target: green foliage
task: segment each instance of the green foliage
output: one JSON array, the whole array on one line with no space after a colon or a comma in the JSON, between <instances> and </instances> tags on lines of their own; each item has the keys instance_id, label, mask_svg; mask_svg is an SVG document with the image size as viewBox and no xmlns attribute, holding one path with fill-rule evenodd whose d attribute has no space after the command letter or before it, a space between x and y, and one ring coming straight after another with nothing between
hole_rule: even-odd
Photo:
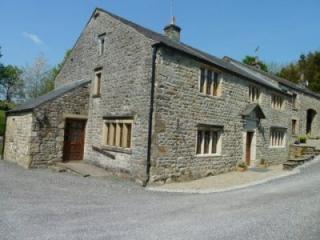
<instances>
[{"instance_id":1,"label":"green foliage","mask_svg":"<svg viewBox=\"0 0 320 240\"><path fill-rule=\"evenodd\" d=\"M257 66L258 65L260 69L266 72L268 72L268 66L263 62L257 59L257 57L247 55L242 61L244 63L248 65L255 66Z\"/></svg>"},{"instance_id":2,"label":"green foliage","mask_svg":"<svg viewBox=\"0 0 320 240\"><path fill-rule=\"evenodd\" d=\"M22 71L17 66L9 65L5 66L3 64L0 68L0 91L6 101L10 102L16 99L23 97L23 85L24 87L23 81L21 77Z\"/></svg>"},{"instance_id":3,"label":"green foliage","mask_svg":"<svg viewBox=\"0 0 320 240\"><path fill-rule=\"evenodd\" d=\"M35 98L39 96L44 95L49 92L53 90L55 84L54 82L56 77L59 73L64 63L70 54L72 50L68 50L65 55L63 61L59 64L52 68L49 67L47 60L43 55L39 55L32 64L24 68L24 81L26 84L26 88L27 98Z\"/></svg>"},{"instance_id":4,"label":"green foliage","mask_svg":"<svg viewBox=\"0 0 320 240\"><path fill-rule=\"evenodd\" d=\"M241 168L247 168L247 164L244 162L240 162L239 164L238 162L238 167Z\"/></svg>"},{"instance_id":5,"label":"green foliage","mask_svg":"<svg viewBox=\"0 0 320 240\"><path fill-rule=\"evenodd\" d=\"M307 137L305 136L299 136L299 142L302 143L306 143L307 141Z\"/></svg>"},{"instance_id":6,"label":"green foliage","mask_svg":"<svg viewBox=\"0 0 320 240\"><path fill-rule=\"evenodd\" d=\"M72 51L71 49L70 49L66 51L63 61L59 64L55 66L52 70L52 75L53 79L55 79L57 75L58 75L62 68L62 67L67 59L70 55Z\"/></svg>"},{"instance_id":7,"label":"green foliage","mask_svg":"<svg viewBox=\"0 0 320 240\"><path fill-rule=\"evenodd\" d=\"M293 82L298 83L304 80L307 80L309 84L308 88L316 92L320 92L320 51L314 51L316 52L311 52L306 55L302 54L297 62L289 64L280 71L279 76L287 79Z\"/></svg>"},{"instance_id":8,"label":"green foliage","mask_svg":"<svg viewBox=\"0 0 320 240\"><path fill-rule=\"evenodd\" d=\"M7 111L12 109L16 106L13 102L9 102L5 100L0 100L0 110Z\"/></svg>"}]
</instances>

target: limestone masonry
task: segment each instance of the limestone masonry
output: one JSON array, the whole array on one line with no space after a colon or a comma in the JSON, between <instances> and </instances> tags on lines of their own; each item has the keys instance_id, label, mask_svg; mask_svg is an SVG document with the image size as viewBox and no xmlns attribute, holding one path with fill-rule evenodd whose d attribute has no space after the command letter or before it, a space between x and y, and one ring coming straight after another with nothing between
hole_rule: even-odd
<instances>
[{"instance_id":1,"label":"limestone masonry","mask_svg":"<svg viewBox=\"0 0 320 240\"><path fill-rule=\"evenodd\" d=\"M40 167L56 161L71 160L83 160L102 167L119 175L125 175L141 183L179 181L194 179L234 170L241 161L253 168L264 160L271 164L280 164L288 159L290 145L297 140L298 136L320 137L319 104L320 95L310 91L302 84L296 85L284 79L265 73L253 66L248 66L228 57L220 59L183 44L180 40L180 29L174 22L165 28L166 35L161 35L101 9L96 9L76 43L55 81L56 89L48 95L25 104L7 113L7 127L5 141L4 159L13 161L25 167ZM80 126L86 120L85 129Z\"/></svg>"}]
</instances>

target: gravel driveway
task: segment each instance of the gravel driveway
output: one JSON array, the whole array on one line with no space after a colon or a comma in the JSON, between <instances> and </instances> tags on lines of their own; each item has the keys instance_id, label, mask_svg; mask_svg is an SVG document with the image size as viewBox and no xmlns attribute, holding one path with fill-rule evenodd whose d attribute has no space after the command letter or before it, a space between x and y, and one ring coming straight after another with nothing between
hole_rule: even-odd
<instances>
[{"instance_id":1,"label":"gravel driveway","mask_svg":"<svg viewBox=\"0 0 320 240\"><path fill-rule=\"evenodd\" d=\"M115 179L105 179L83 178L67 173L58 173L47 170L25 170L15 165L0 161L0 240L19 239L25 240L66 239L70 240L77 239L99 239L103 240L116 239L221 239L247 239L261 240L265 239L320 240L320 163L315 164L301 171L301 174L295 175L245 189L228 192L202 195L153 192L146 191L135 184Z\"/></svg>"}]
</instances>

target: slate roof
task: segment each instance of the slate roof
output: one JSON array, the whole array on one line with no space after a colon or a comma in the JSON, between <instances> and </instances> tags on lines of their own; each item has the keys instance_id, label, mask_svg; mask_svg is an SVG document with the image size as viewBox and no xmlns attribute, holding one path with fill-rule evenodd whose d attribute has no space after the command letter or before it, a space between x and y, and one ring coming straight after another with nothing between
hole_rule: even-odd
<instances>
[{"instance_id":1,"label":"slate roof","mask_svg":"<svg viewBox=\"0 0 320 240\"><path fill-rule=\"evenodd\" d=\"M45 95L36 98L26 102L7 112L8 113L14 113L21 112L30 111L39 106L49 101L51 101L65 94L66 93L76 89L89 83L91 81L89 80L81 80L77 81L74 81L68 84L66 84L52 91Z\"/></svg>"},{"instance_id":2,"label":"slate roof","mask_svg":"<svg viewBox=\"0 0 320 240\"><path fill-rule=\"evenodd\" d=\"M140 33L156 42L155 44L161 44L166 46L180 51L191 56L214 65L219 68L223 69L238 75L247 79L258 83L265 86L281 92L288 95L287 89L282 87L284 86L289 87L295 90L311 95L315 97L320 98L320 94L315 93L307 88L300 86L287 80L268 73L264 72L253 67L239 62L231 58L227 57L223 59L219 58L197 49L190 46L181 42L175 41L162 34L153 31L121 17L100 8L96 8L92 16L97 10L105 13L109 15L123 23L133 28ZM238 63L243 65L241 66L230 63L230 59L231 60ZM270 78L278 82L279 84L272 83L268 78Z\"/></svg>"},{"instance_id":3,"label":"slate roof","mask_svg":"<svg viewBox=\"0 0 320 240\"><path fill-rule=\"evenodd\" d=\"M153 31L139 25L100 8L95 9L101 11L107 14L125 24L133 28L140 33L146 37L155 41L155 45L161 44L179 51L206 62L214 65L217 67L241 76L249 80L257 82L265 86L281 92L285 93L278 85L259 77L254 76L246 71L235 66L227 61L224 60L194 48L183 43L179 41L175 41L164 35Z\"/></svg>"},{"instance_id":4,"label":"slate roof","mask_svg":"<svg viewBox=\"0 0 320 240\"><path fill-rule=\"evenodd\" d=\"M257 115L260 119L265 119L266 117L264 113L259 104L255 103L251 103L250 105L249 103L241 114L243 116L248 116L252 113L251 112L255 111Z\"/></svg>"},{"instance_id":5,"label":"slate roof","mask_svg":"<svg viewBox=\"0 0 320 240\"><path fill-rule=\"evenodd\" d=\"M320 98L320 94L316 93L305 87L294 83L283 78L281 78L272 74L268 73L256 68L256 67L245 64L229 57L225 56L223 59L235 65L235 66L245 70L246 71L250 74L251 74L264 78L269 81L277 81L283 89L283 86L291 88L297 91L298 91L311 95L315 97Z\"/></svg>"}]
</instances>

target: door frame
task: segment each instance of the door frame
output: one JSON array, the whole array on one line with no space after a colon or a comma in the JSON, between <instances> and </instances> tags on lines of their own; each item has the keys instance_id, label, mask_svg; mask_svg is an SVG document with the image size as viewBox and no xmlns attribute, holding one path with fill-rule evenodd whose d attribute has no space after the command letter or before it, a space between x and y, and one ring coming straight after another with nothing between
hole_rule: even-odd
<instances>
[{"instance_id":1,"label":"door frame","mask_svg":"<svg viewBox=\"0 0 320 240\"><path fill-rule=\"evenodd\" d=\"M256 158L256 130L247 130L243 132L243 163L244 161L247 165L247 158L246 160L247 154L247 139L248 133L252 133L252 136L250 150L250 165L249 163L248 167L254 167L256 163L255 164Z\"/></svg>"},{"instance_id":2,"label":"door frame","mask_svg":"<svg viewBox=\"0 0 320 240\"><path fill-rule=\"evenodd\" d=\"M84 122L85 126L84 124L83 142L83 146L81 150L82 150L82 159L78 161L82 161L84 158L85 141L86 133L87 118L80 115L77 117L76 115L72 115L72 117L65 117L64 120L64 134L63 138L64 138L62 154L62 161L65 162L72 160L73 159L65 159L65 148L66 144L65 140L67 127L67 122L70 121L79 121Z\"/></svg>"}]
</instances>

